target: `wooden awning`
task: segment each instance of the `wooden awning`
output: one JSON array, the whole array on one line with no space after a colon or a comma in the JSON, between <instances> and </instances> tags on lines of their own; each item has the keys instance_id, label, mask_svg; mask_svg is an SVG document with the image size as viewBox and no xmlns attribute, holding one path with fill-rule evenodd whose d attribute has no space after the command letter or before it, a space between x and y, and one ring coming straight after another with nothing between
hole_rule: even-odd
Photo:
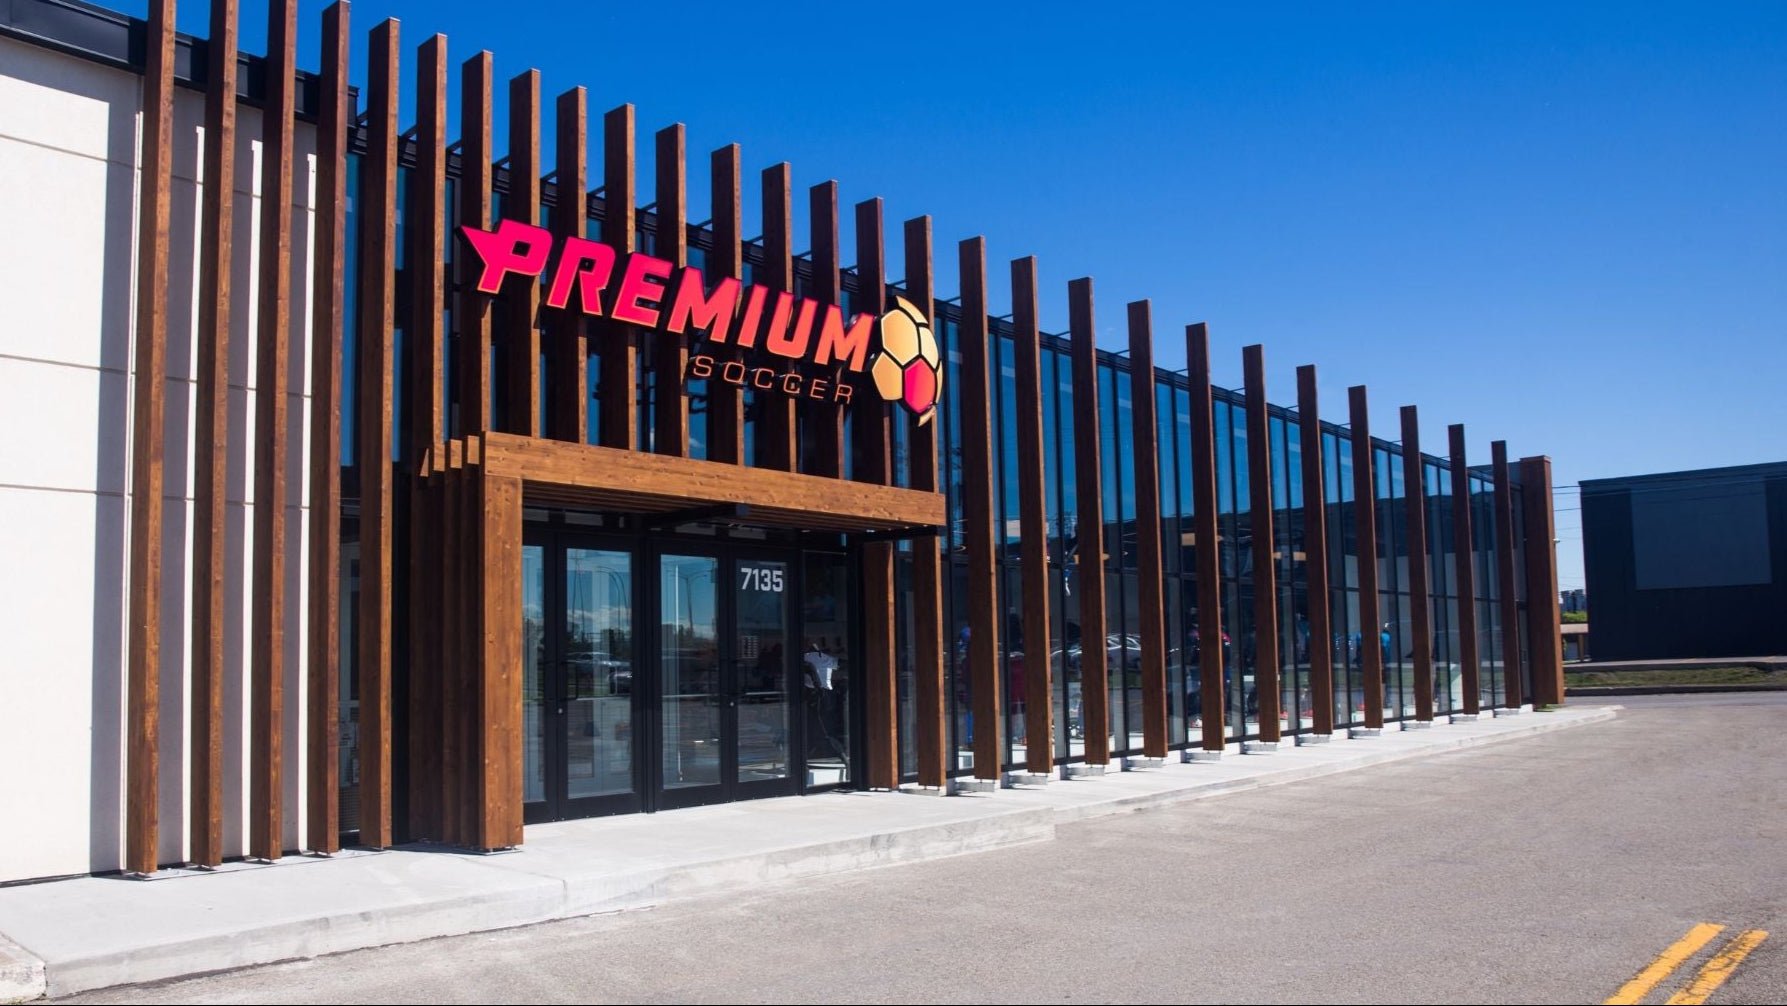
<instances>
[{"instance_id":1,"label":"wooden awning","mask_svg":"<svg viewBox=\"0 0 1787 1006\"><path fill-rule=\"evenodd\" d=\"M501 433L492 433L453 444L450 453L494 476L519 479L527 502L583 507L630 513L663 513L735 504L748 508L747 523L838 532L899 531L941 526L946 520L945 496L938 493L707 461Z\"/></svg>"}]
</instances>

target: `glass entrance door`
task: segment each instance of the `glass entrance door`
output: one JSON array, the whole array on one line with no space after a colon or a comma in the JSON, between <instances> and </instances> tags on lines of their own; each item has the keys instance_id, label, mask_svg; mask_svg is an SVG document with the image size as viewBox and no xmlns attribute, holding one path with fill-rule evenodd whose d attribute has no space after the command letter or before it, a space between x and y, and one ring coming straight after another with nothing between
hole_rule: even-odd
<instances>
[{"instance_id":1,"label":"glass entrance door","mask_svg":"<svg viewBox=\"0 0 1787 1006\"><path fill-rule=\"evenodd\" d=\"M636 769L635 721L639 697L634 678L638 657L634 629L634 573L632 552L571 531L547 531L523 546L524 651L523 656L524 808L526 821L549 821L642 809Z\"/></svg>"},{"instance_id":2,"label":"glass entrance door","mask_svg":"<svg viewBox=\"0 0 1787 1006\"><path fill-rule=\"evenodd\" d=\"M790 707L793 656L790 646L791 562L742 554L696 554L665 551L657 557L658 629L658 807L673 807L795 792Z\"/></svg>"}]
</instances>

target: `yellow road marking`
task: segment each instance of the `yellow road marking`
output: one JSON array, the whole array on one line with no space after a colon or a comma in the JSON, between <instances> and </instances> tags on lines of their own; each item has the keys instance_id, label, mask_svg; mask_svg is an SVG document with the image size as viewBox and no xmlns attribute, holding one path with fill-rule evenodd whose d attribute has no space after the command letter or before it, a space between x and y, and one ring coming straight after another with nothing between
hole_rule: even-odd
<instances>
[{"instance_id":1,"label":"yellow road marking","mask_svg":"<svg viewBox=\"0 0 1787 1006\"><path fill-rule=\"evenodd\" d=\"M1631 1006L1640 1002L1658 985L1721 932L1725 927L1708 923L1694 925L1682 938L1668 948L1622 987L1610 998L1605 1001L1604 1006Z\"/></svg>"},{"instance_id":2,"label":"yellow road marking","mask_svg":"<svg viewBox=\"0 0 1787 1006\"><path fill-rule=\"evenodd\" d=\"M1666 1006L1700 1006L1721 986L1736 968L1770 933L1762 930L1747 930L1735 937L1701 968L1692 981L1668 1000Z\"/></svg>"}]
</instances>

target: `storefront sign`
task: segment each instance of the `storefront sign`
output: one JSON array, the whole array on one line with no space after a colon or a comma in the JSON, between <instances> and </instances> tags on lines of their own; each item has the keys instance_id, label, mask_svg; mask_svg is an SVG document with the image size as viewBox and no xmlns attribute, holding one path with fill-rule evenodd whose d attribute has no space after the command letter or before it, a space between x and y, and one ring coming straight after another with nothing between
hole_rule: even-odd
<instances>
[{"instance_id":1,"label":"storefront sign","mask_svg":"<svg viewBox=\"0 0 1787 1006\"><path fill-rule=\"evenodd\" d=\"M799 398L850 405L855 385L850 375L869 372L876 391L886 400L899 402L924 424L932 417L941 386L940 353L928 321L904 298L879 319L861 312L846 322L840 307L727 277L709 287L701 270L639 253L623 254L601 242L572 237L562 240L544 296L545 308L607 318L673 334L696 333L712 346L732 345L744 351L744 359L699 349L691 354L686 377L715 380ZM465 226L459 229L482 263L476 289L494 296L509 275L540 279L551 263L554 238L547 229L505 219L492 232ZM830 368L829 376L813 376L808 369Z\"/></svg>"}]
</instances>

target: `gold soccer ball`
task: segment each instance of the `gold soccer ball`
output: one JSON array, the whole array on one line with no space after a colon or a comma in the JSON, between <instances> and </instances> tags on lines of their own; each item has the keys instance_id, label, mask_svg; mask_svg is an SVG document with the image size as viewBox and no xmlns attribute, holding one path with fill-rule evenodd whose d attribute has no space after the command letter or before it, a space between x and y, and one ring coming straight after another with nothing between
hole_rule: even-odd
<instances>
[{"instance_id":1,"label":"gold soccer ball","mask_svg":"<svg viewBox=\"0 0 1787 1006\"><path fill-rule=\"evenodd\" d=\"M903 298L895 297L895 307L880 318L880 348L870 368L878 392L886 400L900 402L923 425L932 419L941 388L941 364L938 344L929 323L914 306Z\"/></svg>"}]
</instances>

